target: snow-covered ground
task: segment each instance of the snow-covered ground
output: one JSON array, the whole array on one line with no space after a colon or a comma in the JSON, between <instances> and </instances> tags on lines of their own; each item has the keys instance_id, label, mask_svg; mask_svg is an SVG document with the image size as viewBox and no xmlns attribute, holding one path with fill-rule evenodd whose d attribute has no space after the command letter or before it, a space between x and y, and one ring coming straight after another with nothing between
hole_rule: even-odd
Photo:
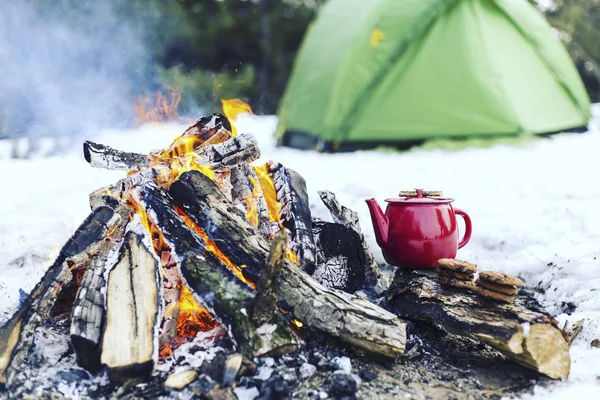
<instances>
[{"instance_id":1,"label":"snow-covered ground","mask_svg":"<svg viewBox=\"0 0 600 400\"><path fill-rule=\"evenodd\" d=\"M365 199L374 197L381 201L403 189L421 188L444 191L445 196L456 198L454 205L467 211L473 220L473 236L470 243L460 251L458 257L476 262L481 269L491 269L521 276L531 286L543 289L540 299L561 322L585 319L584 329L571 348L572 370L569 379L546 389L536 388L533 397L546 399L593 398L600 392L600 350L590 347L591 339L600 338L600 289L600 222L600 185L594 183L598 150L600 146L600 106L595 106L596 120L590 124L590 132L583 134L564 134L515 146L500 145L490 148L476 148L454 151L416 149L408 152L361 152L329 155L275 147L272 135L276 122L274 117L244 116L237 121L238 131L254 133L261 144L262 160L274 159L301 173L306 179L314 214L323 217L328 216L315 191L325 189L335 192L341 202L359 213L364 230L380 261L382 257L375 243ZM18 303L20 289L28 293L37 282L64 242L89 213L88 192L122 178L124 173L91 168L84 160L78 148L64 155L29 160L1 158L9 152L0 142L0 322L7 319ZM128 131L106 131L91 139L121 149L141 152L163 147L185 128L179 124L151 125ZM576 308L567 315L568 303L573 303Z\"/></svg>"}]
</instances>

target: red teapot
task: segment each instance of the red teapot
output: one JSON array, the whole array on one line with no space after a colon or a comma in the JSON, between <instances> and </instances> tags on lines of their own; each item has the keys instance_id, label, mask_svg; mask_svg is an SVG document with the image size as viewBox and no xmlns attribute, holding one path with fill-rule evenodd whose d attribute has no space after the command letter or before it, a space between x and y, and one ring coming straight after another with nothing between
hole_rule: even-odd
<instances>
[{"instance_id":1,"label":"red teapot","mask_svg":"<svg viewBox=\"0 0 600 400\"><path fill-rule=\"evenodd\" d=\"M441 192L425 192L421 189L411 192L401 192L399 198L389 198L385 200L388 204L384 215L375 198L366 200L373 223L377 243L381 248L385 259L389 264L406 268L435 268L439 259L444 258L455 258L458 250L467 244L470 239L472 227L471 220L467 213L452 206L453 199L441 197ZM465 232L463 237L459 242L456 215L463 217L465 222Z\"/></svg>"}]
</instances>

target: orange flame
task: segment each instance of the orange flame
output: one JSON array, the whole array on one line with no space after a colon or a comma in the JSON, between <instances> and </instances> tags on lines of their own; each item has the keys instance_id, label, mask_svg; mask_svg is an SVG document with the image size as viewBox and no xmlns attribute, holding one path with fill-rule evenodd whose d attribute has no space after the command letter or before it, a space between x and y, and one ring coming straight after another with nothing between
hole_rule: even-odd
<instances>
[{"instance_id":1,"label":"orange flame","mask_svg":"<svg viewBox=\"0 0 600 400\"><path fill-rule=\"evenodd\" d=\"M181 99L181 92L172 86L166 86L165 88L166 94L159 90L147 97L145 96L139 96L133 106L134 110L136 113L136 122L140 124L148 122L158 122L172 120L178 120L181 118L177 111L178 105Z\"/></svg>"},{"instance_id":2,"label":"orange flame","mask_svg":"<svg viewBox=\"0 0 600 400\"><path fill-rule=\"evenodd\" d=\"M296 327L301 328L302 328L304 324L300 321L295 319L292 319L292 322Z\"/></svg>"},{"instance_id":3,"label":"orange flame","mask_svg":"<svg viewBox=\"0 0 600 400\"><path fill-rule=\"evenodd\" d=\"M251 194L243 198L246 204L246 208L248 211L246 215L247 219L255 226L258 226L259 221L258 204L258 199L260 195L260 187L254 178L250 176L250 180L252 184L253 190Z\"/></svg>"},{"instance_id":4,"label":"orange flame","mask_svg":"<svg viewBox=\"0 0 600 400\"><path fill-rule=\"evenodd\" d=\"M268 208L270 220L274 222L280 222L279 213L280 215L280 207L276 197L276 192L274 184L268 172L268 168L267 164L264 164L260 166L255 166L254 169L257 175L262 192Z\"/></svg>"},{"instance_id":5,"label":"orange flame","mask_svg":"<svg viewBox=\"0 0 600 400\"><path fill-rule=\"evenodd\" d=\"M253 289L255 289L255 283L248 280L243 276L242 270L246 267L245 265L237 266L219 249L215 242L211 240L203 229L194 222L191 218L184 210L177 206L175 206L175 210L179 215L187 227L197 233L205 243L206 249L214 255L230 270L234 273L237 278L248 285Z\"/></svg>"},{"instance_id":6,"label":"orange flame","mask_svg":"<svg viewBox=\"0 0 600 400\"><path fill-rule=\"evenodd\" d=\"M232 120L236 119L239 114L246 113L252 113L252 110L250 106L238 98L232 99L223 99L221 100L223 112L231 124L232 130L232 136L237 136L237 130L233 124Z\"/></svg>"}]
</instances>

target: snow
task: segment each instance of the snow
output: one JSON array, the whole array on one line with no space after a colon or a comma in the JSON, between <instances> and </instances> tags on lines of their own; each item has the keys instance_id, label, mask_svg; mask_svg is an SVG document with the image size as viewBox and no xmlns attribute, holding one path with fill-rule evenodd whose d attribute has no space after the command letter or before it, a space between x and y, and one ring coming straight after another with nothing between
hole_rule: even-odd
<instances>
[{"instance_id":1,"label":"snow","mask_svg":"<svg viewBox=\"0 0 600 400\"><path fill-rule=\"evenodd\" d=\"M562 134L525 143L450 151L419 148L407 152L367 151L345 154L323 154L276 147L272 136L276 123L276 117L243 116L237 122L238 131L254 133L260 144L264 160L273 159L299 172L306 179L314 215L329 219L328 211L320 202L317 190L327 189L336 193L340 202L358 212L363 230L379 261L383 260L375 243L365 199L373 197L381 202L403 190L419 187L431 190L443 190L445 195L456 199L455 206L467 211L473 220L473 235L469 244L459 251L458 258L476 262L481 270L490 269L520 276L530 286L540 289L539 299L561 322L585 319L583 331L571 346L572 366L570 377L547 388L538 387L523 399L552 399L579 396L588 398L600 388L600 350L590 347L591 339L600 338L600 242L600 185L595 183L596 155L600 146L600 105L593 107L597 119L590 124L590 132L582 134ZM79 147L65 154L29 160L0 158L0 271L0 323L7 319L18 304L20 288L29 293L63 244L89 212L88 194L123 177L123 172L94 169L83 160ZM120 149L144 152L165 146L186 127L179 124L149 125L127 131L105 131L90 139ZM0 142L0 157L9 153L6 143Z\"/></svg>"}]
</instances>

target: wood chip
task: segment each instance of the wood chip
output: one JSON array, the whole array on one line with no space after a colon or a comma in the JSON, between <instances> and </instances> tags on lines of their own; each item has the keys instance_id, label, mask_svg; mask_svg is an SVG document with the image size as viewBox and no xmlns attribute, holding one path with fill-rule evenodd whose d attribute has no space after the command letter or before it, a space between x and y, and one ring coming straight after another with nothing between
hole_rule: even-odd
<instances>
[{"instance_id":1,"label":"wood chip","mask_svg":"<svg viewBox=\"0 0 600 400\"><path fill-rule=\"evenodd\" d=\"M501 302L510 303L514 302L515 296L508 295L500 293L490 290L484 288L480 286L473 286L472 291L484 297Z\"/></svg>"},{"instance_id":2,"label":"wood chip","mask_svg":"<svg viewBox=\"0 0 600 400\"><path fill-rule=\"evenodd\" d=\"M486 289L497 292L502 294L509 295L513 296L518 294L519 289L513 286L509 285L505 285L497 284L485 281L486 280L477 279L476 284Z\"/></svg>"},{"instance_id":3,"label":"wood chip","mask_svg":"<svg viewBox=\"0 0 600 400\"><path fill-rule=\"evenodd\" d=\"M474 274L472 273L459 272L450 270L442 269L437 269L436 272L440 275L442 276L455 278L461 280L468 281L472 281L474 278Z\"/></svg>"},{"instance_id":4,"label":"wood chip","mask_svg":"<svg viewBox=\"0 0 600 400\"><path fill-rule=\"evenodd\" d=\"M456 272L475 273L477 270L477 265L469 262L455 259L444 258L439 260L438 261L438 267L441 269L451 270Z\"/></svg>"},{"instance_id":5,"label":"wood chip","mask_svg":"<svg viewBox=\"0 0 600 400\"><path fill-rule=\"evenodd\" d=\"M195 370L187 370L171 374L165 381L164 386L173 389L180 390L184 388L192 382L197 378L198 374Z\"/></svg>"},{"instance_id":6,"label":"wood chip","mask_svg":"<svg viewBox=\"0 0 600 400\"><path fill-rule=\"evenodd\" d=\"M522 280L517 277L512 276L498 272L490 271L483 271L479 273L479 279L492 283L503 285L508 285L520 287L524 284Z\"/></svg>"}]
</instances>

